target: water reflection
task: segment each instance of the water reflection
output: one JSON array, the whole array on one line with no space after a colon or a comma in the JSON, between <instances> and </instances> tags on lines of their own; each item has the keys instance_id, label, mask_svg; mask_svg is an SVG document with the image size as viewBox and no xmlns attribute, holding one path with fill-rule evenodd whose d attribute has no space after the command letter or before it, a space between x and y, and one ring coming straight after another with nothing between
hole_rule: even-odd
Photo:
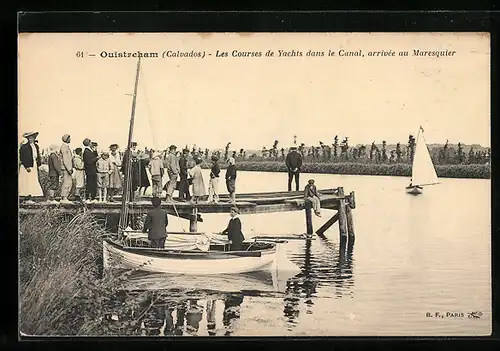
<instances>
[{"instance_id":1,"label":"water reflection","mask_svg":"<svg viewBox=\"0 0 500 351\"><path fill-rule=\"evenodd\" d=\"M322 247L312 249L313 241L309 240L305 241L302 253L296 254L291 257L295 264L300 265L301 273L287 282L285 294L283 314L290 330L298 323L301 311L300 306L302 300L306 314L313 314L314 308L314 297L317 296L319 287L335 287L335 297L341 298L347 294L352 297L352 288L354 284L353 265L354 260L353 257L354 241L348 244L346 240L341 240L338 247L332 242L322 235L316 244Z\"/></svg>"},{"instance_id":2,"label":"water reflection","mask_svg":"<svg viewBox=\"0 0 500 351\"><path fill-rule=\"evenodd\" d=\"M197 299L188 301L188 306L185 317L186 319L186 330L189 334L193 335L197 335L200 326L200 322L203 317L203 311L202 307L197 304L198 300Z\"/></svg>"},{"instance_id":3,"label":"water reflection","mask_svg":"<svg viewBox=\"0 0 500 351\"><path fill-rule=\"evenodd\" d=\"M225 299L224 304L223 318L223 322L225 329L225 335L227 336L232 334L236 328L238 319L240 318L240 311L241 305L244 299L242 294L231 294Z\"/></svg>"},{"instance_id":4,"label":"water reflection","mask_svg":"<svg viewBox=\"0 0 500 351\"><path fill-rule=\"evenodd\" d=\"M184 301L183 301L178 304L176 311L177 318L176 319L175 327L173 335L183 335L184 328L185 322L186 307ZM168 334L167 334L165 335L170 335Z\"/></svg>"},{"instance_id":5,"label":"water reflection","mask_svg":"<svg viewBox=\"0 0 500 351\"><path fill-rule=\"evenodd\" d=\"M208 300L206 304L206 315L207 327L207 331L210 336L212 336L216 335L216 301L218 300Z\"/></svg>"},{"instance_id":6,"label":"water reflection","mask_svg":"<svg viewBox=\"0 0 500 351\"><path fill-rule=\"evenodd\" d=\"M185 299L171 298L168 291L156 292L130 292L125 296L119 293L119 298L109 306L109 311L103 320L105 329L112 331L112 334L123 335L159 336L206 335L210 336L223 335L232 335L237 328L240 317L241 306L244 300L244 295L240 293L225 294L217 296L204 296L197 299ZM133 308L123 307L123 304L133 306Z\"/></svg>"}]
</instances>

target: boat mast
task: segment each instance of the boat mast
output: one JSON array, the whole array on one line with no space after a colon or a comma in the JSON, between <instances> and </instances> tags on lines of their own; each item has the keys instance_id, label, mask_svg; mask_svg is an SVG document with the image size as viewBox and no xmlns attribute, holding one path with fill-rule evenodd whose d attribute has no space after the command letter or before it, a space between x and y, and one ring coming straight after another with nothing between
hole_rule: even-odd
<instances>
[{"instance_id":1,"label":"boat mast","mask_svg":"<svg viewBox=\"0 0 500 351\"><path fill-rule=\"evenodd\" d=\"M132 157L131 152L131 147L132 143L134 122L137 92L140 69L140 64L141 60L139 56L137 64L136 77L135 81L133 97L131 114L129 130L128 138L127 151L128 155L126 158L127 163L126 166L126 171L124 175L124 182L122 200L121 209L121 213L119 225L119 232L124 230L127 226L128 220L128 210L127 206L130 199L130 187L131 185L129 181L131 174L131 161Z\"/></svg>"}]
</instances>

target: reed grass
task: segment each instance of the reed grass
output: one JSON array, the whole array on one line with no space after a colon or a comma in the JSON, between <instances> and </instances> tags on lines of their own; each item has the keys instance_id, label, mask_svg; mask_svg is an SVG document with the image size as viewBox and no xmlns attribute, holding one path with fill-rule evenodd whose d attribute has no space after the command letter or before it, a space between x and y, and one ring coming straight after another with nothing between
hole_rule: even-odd
<instances>
[{"instance_id":1,"label":"reed grass","mask_svg":"<svg viewBox=\"0 0 500 351\"><path fill-rule=\"evenodd\" d=\"M19 317L19 331L28 335L60 336L65 335L128 335L121 327L113 329L104 320L109 313L121 314L126 313L136 302L126 299L116 307L116 300L120 285L134 270L114 274L111 272L102 279L102 239L108 235L88 212L83 212L73 217L63 215L52 209L48 209L20 219L19 226L19 290L20 294Z\"/></svg>"}]
</instances>

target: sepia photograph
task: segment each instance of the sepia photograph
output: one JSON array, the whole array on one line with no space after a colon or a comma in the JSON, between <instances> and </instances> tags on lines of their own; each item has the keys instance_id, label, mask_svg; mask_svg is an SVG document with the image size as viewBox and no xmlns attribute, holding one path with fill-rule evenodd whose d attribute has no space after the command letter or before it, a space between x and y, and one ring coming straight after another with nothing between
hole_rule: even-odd
<instances>
[{"instance_id":1,"label":"sepia photograph","mask_svg":"<svg viewBox=\"0 0 500 351\"><path fill-rule=\"evenodd\" d=\"M120 337L245 336L489 336L492 332L491 231L490 35L482 32L318 33L46 33L18 33L18 222L19 336L116 336Z\"/></svg>"}]
</instances>

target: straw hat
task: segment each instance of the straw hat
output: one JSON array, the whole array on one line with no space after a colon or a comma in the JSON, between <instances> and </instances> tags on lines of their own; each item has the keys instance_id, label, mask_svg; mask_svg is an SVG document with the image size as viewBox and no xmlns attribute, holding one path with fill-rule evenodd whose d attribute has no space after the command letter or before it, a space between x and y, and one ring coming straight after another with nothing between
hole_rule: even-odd
<instances>
[{"instance_id":1,"label":"straw hat","mask_svg":"<svg viewBox=\"0 0 500 351\"><path fill-rule=\"evenodd\" d=\"M40 134L37 132L27 132L23 134L23 135L24 138L28 138L32 136L35 138Z\"/></svg>"},{"instance_id":2,"label":"straw hat","mask_svg":"<svg viewBox=\"0 0 500 351\"><path fill-rule=\"evenodd\" d=\"M230 209L230 211L233 211L237 213L238 214L240 214L240 211L238 207L234 206L233 205Z\"/></svg>"},{"instance_id":3,"label":"straw hat","mask_svg":"<svg viewBox=\"0 0 500 351\"><path fill-rule=\"evenodd\" d=\"M62 137L62 141L66 143L68 143L70 139L70 135L68 134L64 134Z\"/></svg>"}]
</instances>

